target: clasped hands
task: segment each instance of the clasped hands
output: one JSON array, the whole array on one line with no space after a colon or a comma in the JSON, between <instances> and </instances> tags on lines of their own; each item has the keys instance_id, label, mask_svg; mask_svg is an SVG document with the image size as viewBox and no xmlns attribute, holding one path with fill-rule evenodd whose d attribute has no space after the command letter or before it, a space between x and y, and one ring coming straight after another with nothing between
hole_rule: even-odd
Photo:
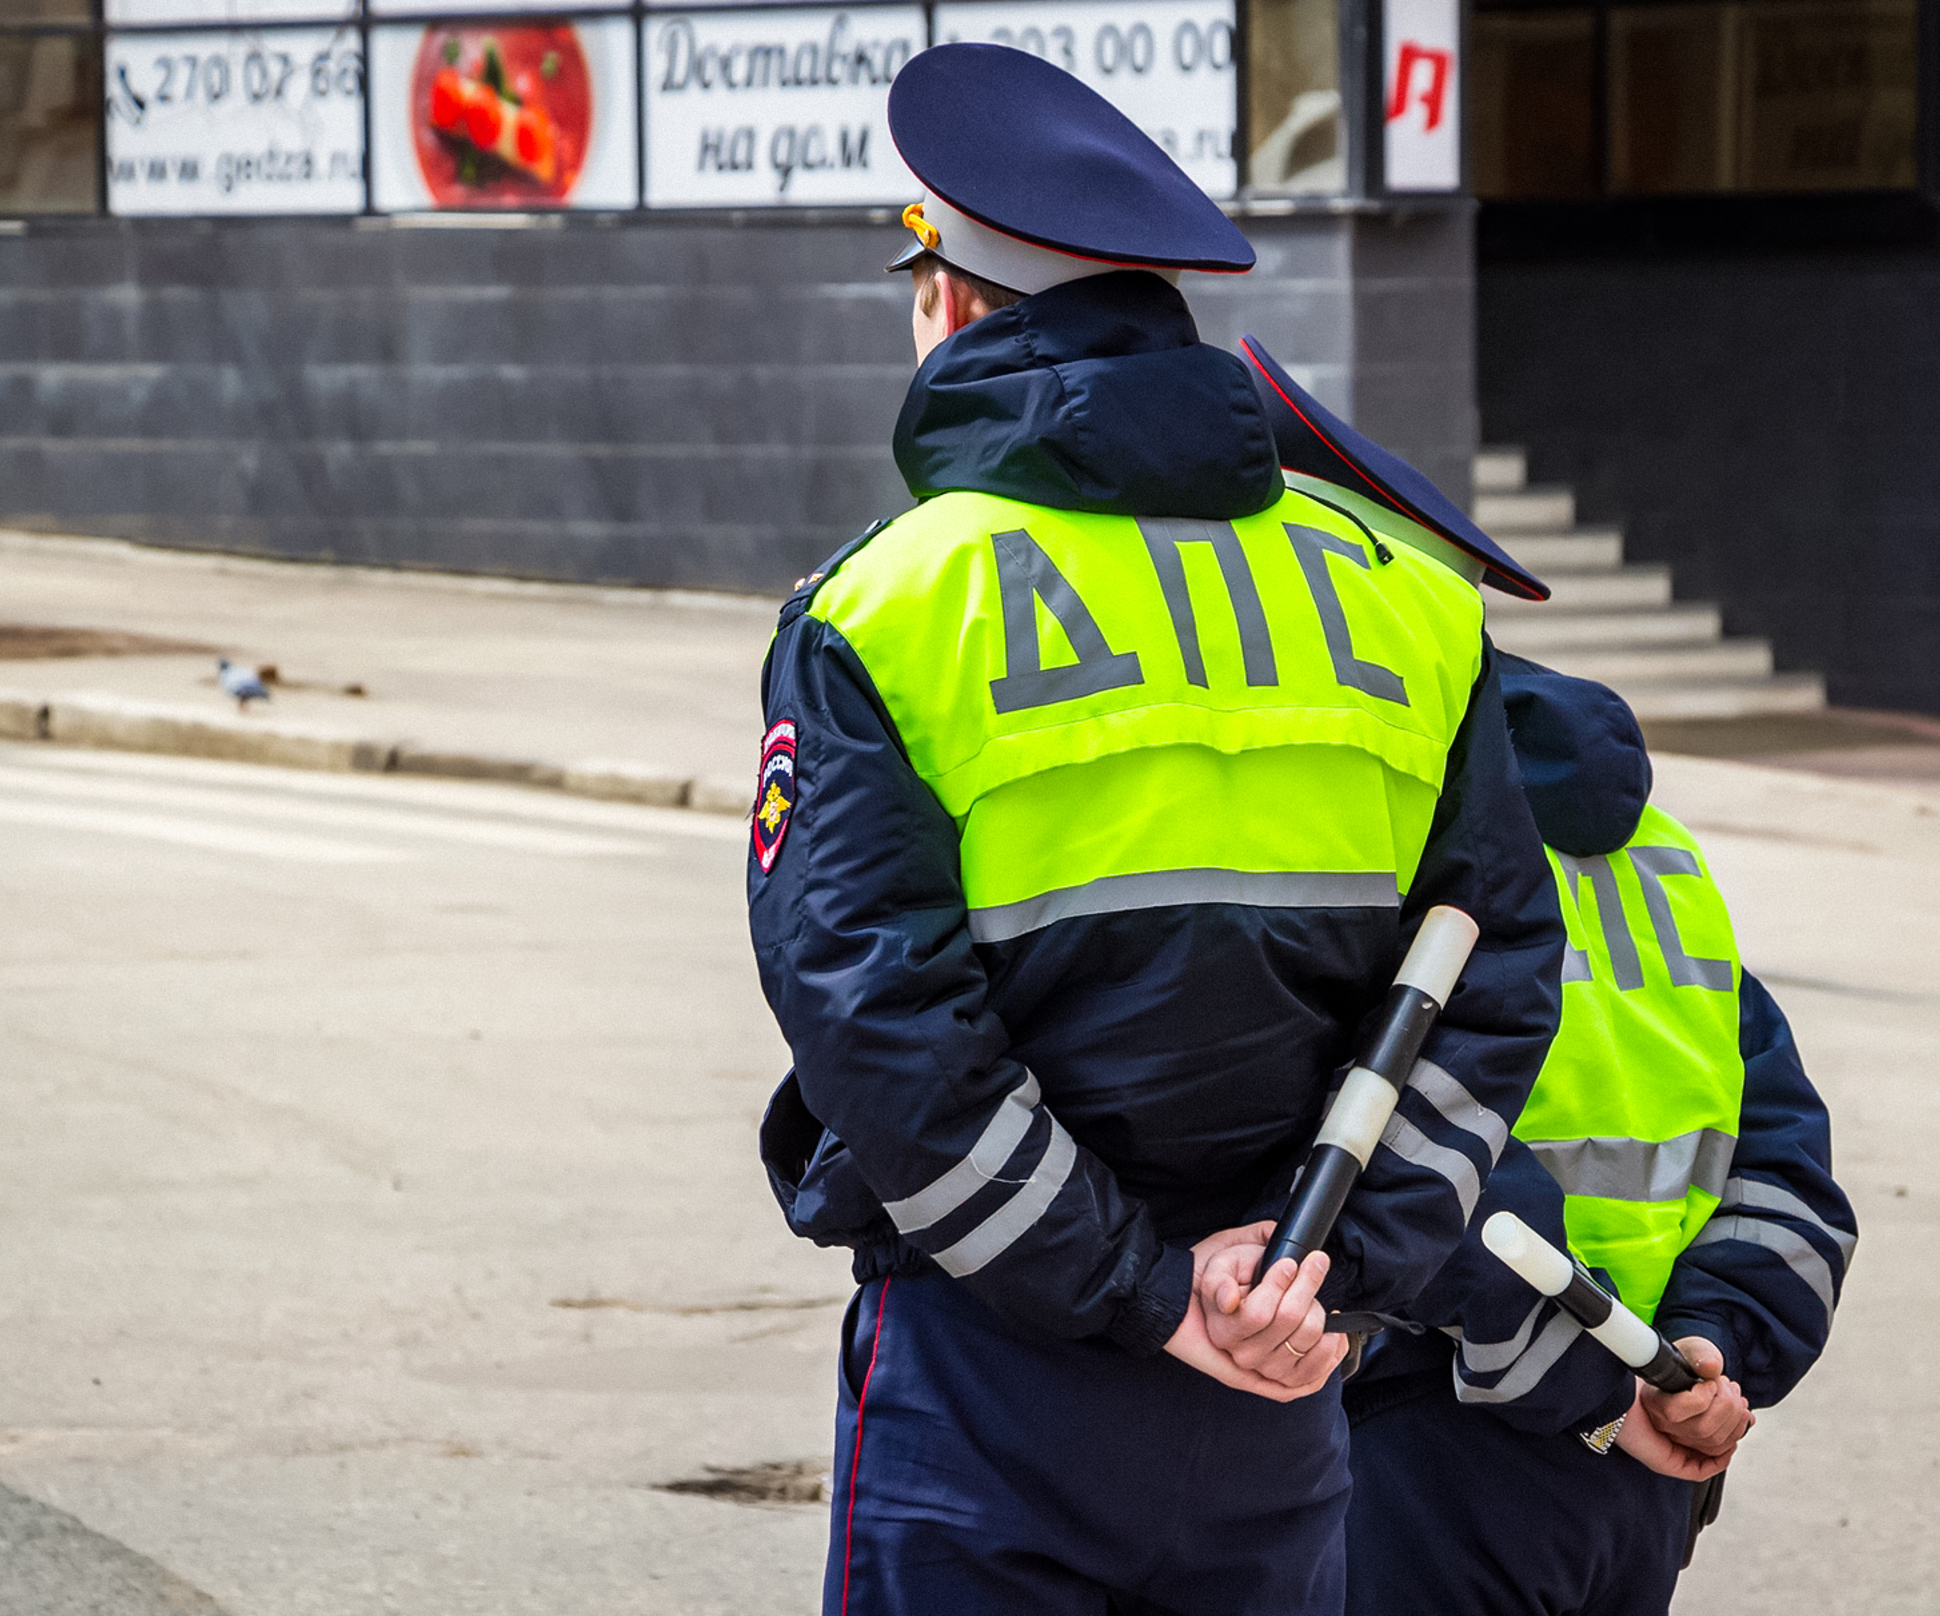
<instances>
[{"instance_id":1,"label":"clasped hands","mask_svg":"<svg viewBox=\"0 0 1940 1616\"><path fill-rule=\"evenodd\" d=\"M1316 1296L1329 1267L1326 1255L1316 1252L1297 1267L1290 1259L1275 1264L1257 1287L1253 1275L1274 1229L1268 1221L1211 1235L1194 1246L1194 1286L1186 1316L1164 1350L1223 1384L1279 1402L1288 1402L1318 1391L1349 1351L1347 1337L1326 1331L1326 1315Z\"/></svg>"},{"instance_id":2,"label":"clasped hands","mask_svg":"<svg viewBox=\"0 0 1940 1616\"><path fill-rule=\"evenodd\" d=\"M1724 1355L1714 1343L1700 1336L1686 1336L1675 1343L1700 1378L1698 1385L1682 1393L1668 1394L1638 1380L1632 1405L1616 1444L1653 1471L1682 1480L1702 1482L1726 1469L1738 1444L1757 1420L1738 1384L1724 1377Z\"/></svg>"},{"instance_id":3,"label":"clasped hands","mask_svg":"<svg viewBox=\"0 0 1940 1616\"><path fill-rule=\"evenodd\" d=\"M1229 1387L1285 1403L1318 1391L1350 1350L1346 1336L1326 1331L1326 1315L1316 1296L1330 1265L1325 1253L1315 1252L1299 1265L1283 1259L1255 1286L1252 1278L1274 1228L1267 1221L1210 1235L1193 1247L1194 1283L1187 1314L1164 1350ZM1676 1343L1701 1378L1698 1386L1672 1395L1637 1381L1632 1407L1616 1442L1626 1453L1655 1472L1687 1481L1703 1481L1727 1468L1741 1439L1756 1422L1739 1385L1725 1377L1722 1351L1704 1337L1687 1336Z\"/></svg>"}]
</instances>

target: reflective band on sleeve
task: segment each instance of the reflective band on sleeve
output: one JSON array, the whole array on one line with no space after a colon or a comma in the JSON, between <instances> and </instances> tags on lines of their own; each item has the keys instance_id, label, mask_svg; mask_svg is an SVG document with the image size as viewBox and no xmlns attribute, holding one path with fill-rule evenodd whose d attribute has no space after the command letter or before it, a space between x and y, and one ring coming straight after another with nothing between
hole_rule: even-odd
<instances>
[{"instance_id":1,"label":"reflective band on sleeve","mask_svg":"<svg viewBox=\"0 0 1940 1616\"><path fill-rule=\"evenodd\" d=\"M1566 1194L1620 1201L1661 1203L1682 1200L1693 1187L1716 1197L1722 1195L1737 1142L1733 1136L1714 1129L1700 1129L1662 1142L1619 1137L1525 1141Z\"/></svg>"},{"instance_id":2,"label":"reflective band on sleeve","mask_svg":"<svg viewBox=\"0 0 1940 1616\"><path fill-rule=\"evenodd\" d=\"M1396 875L1385 872L1254 872L1219 869L1189 869L1108 876L1013 903L969 910L969 928L974 941L987 944L1011 940L1068 918L1186 905L1225 903L1264 908L1397 908L1400 902Z\"/></svg>"},{"instance_id":3,"label":"reflective band on sleeve","mask_svg":"<svg viewBox=\"0 0 1940 1616\"><path fill-rule=\"evenodd\" d=\"M1660 1338L1655 1330L1627 1308L1618 1303L1603 1323L1588 1327L1588 1333L1605 1345L1621 1360L1634 1369L1648 1365L1657 1353Z\"/></svg>"},{"instance_id":4,"label":"reflective band on sleeve","mask_svg":"<svg viewBox=\"0 0 1940 1616\"><path fill-rule=\"evenodd\" d=\"M1801 1235L1790 1229L1758 1219L1739 1217L1712 1218L1698 1234L1687 1249L1727 1240L1737 1240L1760 1246L1775 1253L1819 1296L1830 1324L1835 1309L1835 1292L1830 1268L1821 1254Z\"/></svg>"},{"instance_id":5,"label":"reflective band on sleeve","mask_svg":"<svg viewBox=\"0 0 1940 1616\"><path fill-rule=\"evenodd\" d=\"M1315 1145L1330 1144L1349 1152L1365 1167L1388 1122L1398 1100L1398 1091L1378 1074L1358 1065L1348 1073L1316 1136Z\"/></svg>"},{"instance_id":6,"label":"reflective band on sleeve","mask_svg":"<svg viewBox=\"0 0 1940 1616\"><path fill-rule=\"evenodd\" d=\"M921 1191L884 1207L901 1233L908 1235L936 1224L965 1203L983 1184L994 1179L1028 1133L1041 1095L1036 1078L1027 1071L1025 1081L1002 1100L970 1153Z\"/></svg>"},{"instance_id":7,"label":"reflective band on sleeve","mask_svg":"<svg viewBox=\"0 0 1940 1616\"><path fill-rule=\"evenodd\" d=\"M1509 1136L1509 1129L1500 1116L1482 1104L1456 1079L1442 1068L1425 1059L1417 1062L1409 1078L1408 1087L1416 1091L1452 1126L1481 1139L1488 1149L1492 1164L1498 1161Z\"/></svg>"},{"instance_id":8,"label":"reflective band on sleeve","mask_svg":"<svg viewBox=\"0 0 1940 1616\"><path fill-rule=\"evenodd\" d=\"M1857 1246L1859 1236L1829 1224L1798 1197L1785 1189L1759 1180L1734 1177L1728 1180L1718 1211L1725 1212L1740 1206L1780 1212L1817 1228L1836 1244L1840 1251L1844 1265L1849 1266Z\"/></svg>"},{"instance_id":9,"label":"reflective band on sleeve","mask_svg":"<svg viewBox=\"0 0 1940 1616\"><path fill-rule=\"evenodd\" d=\"M1508 1368L1524 1351L1545 1304L1545 1299L1539 1299L1531 1307L1515 1333L1507 1340L1496 1342L1473 1342L1458 1328L1451 1327L1448 1333L1458 1342L1464 1369L1473 1374L1494 1373Z\"/></svg>"},{"instance_id":10,"label":"reflective band on sleeve","mask_svg":"<svg viewBox=\"0 0 1940 1616\"><path fill-rule=\"evenodd\" d=\"M951 1277L962 1278L978 1271L1011 1246L1042 1218L1071 1174L1078 1150L1070 1135L1052 1118L1051 1135L1044 1154L1029 1180L1007 1202L963 1239L934 1255L934 1259Z\"/></svg>"},{"instance_id":11,"label":"reflective band on sleeve","mask_svg":"<svg viewBox=\"0 0 1940 1616\"><path fill-rule=\"evenodd\" d=\"M1529 1393L1582 1332L1582 1326L1572 1317L1559 1311L1495 1386L1487 1388L1474 1387L1463 1380L1458 1369L1455 1373L1455 1389L1458 1401L1474 1404L1499 1404L1511 1402Z\"/></svg>"},{"instance_id":12,"label":"reflective band on sleeve","mask_svg":"<svg viewBox=\"0 0 1940 1616\"><path fill-rule=\"evenodd\" d=\"M1433 1172L1450 1183L1457 1195L1465 1226L1472 1215L1482 1190L1481 1179L1472 1162L1460 1152L1432 1141L1403 1116L1396 1114L1390 1118L1379 1141L1404 1160Z\"/></svg>"}]
</instances>

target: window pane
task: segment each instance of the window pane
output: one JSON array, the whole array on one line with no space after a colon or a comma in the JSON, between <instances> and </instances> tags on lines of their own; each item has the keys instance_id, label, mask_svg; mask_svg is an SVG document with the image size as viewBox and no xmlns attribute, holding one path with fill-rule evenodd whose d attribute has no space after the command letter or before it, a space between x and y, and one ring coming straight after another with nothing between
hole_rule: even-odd
<instances>
[{"instance_id":1,"label":"window pane","mask_svg":"<svg viewBox=\"0 0 1940 1616\"><path fill-rule=\"evenodd\" d=\"M1484 13L1474 16L1471 33L1471 170L1477 195L1497 199L1562 199L1598 195L1595 23L1590 10L1538 13Z\"/></svg>"},{"instance_id":2,"label":"window pane","mask_svg":"<svg viewBox=\"0 0 1940 1616\"><path fill-rule=\"evenodd\" d=\"M98 133L102 96L98 46L91 36L76 34L0 34L0 213L91 212L96 207L98 176Z\"/></svg>"},{"instance_id":3,"label":"window pane","mask_svg":"<svg viewBox=\"0 0 1940 1616\"><path fill-rule=\"evenodd\" d=\"M1689 193L1729 188L1732 182L1724 74L1731 17L1723 6L1620 8L1610 18L1610 188L1620 194Z\"/></svg>"},{"instance_id":4,"label":"window pane","mask_svg":"<svg viewBox=\"0 0 1940 1616\"><path fill-rule=\"evenodd\" d=\"M93 18L89 0L0 0L0 25L15 24L89 24Z\"/></svg>"},{"instance_id":5,"label":"window pane","mask_svg":"<svg viewBox=\"0 0 1940 1616\"><path fill-rule=\"evenodd\" d=\"M1346 152L1342 126L1336 0L1248 0L1248 123L1252 145L1248 166L1249 183L1258 191L1273 194L1331 194L1346 188Z\"/></svg>"},{"instance_id":6,"label":"window pane","mask_svg":"<svg viewBox=\"0 0 1940 1616\"><path fill-rule=\"evenodd\" d=\"M1914 0L1887 0L1877 4L1746 5L1740 20L1736 184L1744 190L1785 191L1910 188L1917 183L1915 147L1917 30Z\"/></svg>"},{"instance_id":7,"label":"window pane","mask_svg":"<svg viewBox=\"0 0 1940 1616\"><path fill-rule=\"evenodd\" d=\"M1653 194L1734 191L1789 192L1913 187L1916 182L1915 142L1917 30L1914 0L1799 3L1618 7L1610 24L1611 182L1618 193Z\"/></svg>"}]
</instances>

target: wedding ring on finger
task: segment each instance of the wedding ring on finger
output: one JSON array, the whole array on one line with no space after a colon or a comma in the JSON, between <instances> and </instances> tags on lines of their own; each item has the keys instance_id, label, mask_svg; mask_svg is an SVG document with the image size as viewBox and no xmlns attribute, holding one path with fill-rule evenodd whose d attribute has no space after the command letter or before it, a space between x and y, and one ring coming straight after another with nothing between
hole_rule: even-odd
<instances>
[{"instance_id":1,"label":"wedding ring on finger","mask_svg":"<svg viewBox=\"0 0 1940 1616\"><path fill-rule=\"evenodd\" d=\"M1281 1343L1282 1347L1292 1354L1296 1361L1304 1357L1306 1353L1294 1348L1290 1337Z\"/></svg>"}]
</instances>

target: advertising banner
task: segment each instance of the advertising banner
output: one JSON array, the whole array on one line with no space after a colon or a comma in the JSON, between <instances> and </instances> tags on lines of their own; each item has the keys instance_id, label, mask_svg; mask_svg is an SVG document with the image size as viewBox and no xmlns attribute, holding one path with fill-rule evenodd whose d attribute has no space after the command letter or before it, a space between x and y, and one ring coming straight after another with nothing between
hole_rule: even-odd
<instances>
[{"instance_id":1,"label":"advertising banner","mask_svg":"<svg viewBox=\"0 0 1940 1616\"><path fill-rule=\"evenodd\" d=\"M704 10L647 15L642 35L646 201L655 207L728 207L899 204L916 199L921 189L893 149L886 121L887 94L894 75L928 41L924 11L915 5L846 10Z\"/></svg>"},{"instance_id":2,"label":"advertising banner","mask_svg":"<svg viewBox=\"0 0 1940 1616\"><path fill-rule=\"evenodd\" d=\"M576 20L540 19L389 25L371 30L372 205L380 211L602 209L632 208L638 200L635 136L634 23L627 17Z\"/></svg>"},{"instance_id":3,"label":"advertising banner","mask_svg":"<svg viewBox=\"0 0 1940 1616\"><path fill-rule=\"evenodd\" d=\"M1444 192L1459 190L1461 182L1460 0L1382 0L1385 71L1384 156L1386 188L1391 191Z\"/></svg>"},{"instance_id":4,"label":"advertising banner","mask_svg":"<svg viewBox=\"0 0 1940 1616\"><path fill-rule=\"evenodd\" d=\"M355 19L357 0L103 0L103 17L108 27L204 24L238 27L267 22L306 21L330 22Z\"/></svg>"},{"instance_id":5,"label":"advertising banner","mask_svg":"<svg viewBox=\"0 0 1940 1616\"><path fill-rule=\"evenodd\" d=\"M109 213L120 215L341 214L360 212L364 203L362 69L357 32L343 27L110 34L105 47L107 193Z\"/></svg>"},{"instance_id":6,"label":"advertising banner","mask_svg":"<svg viewBox=\"0 0 1940 1616\"><path fill-rule=\"evenodd\" d=\"M1236 194L1239 176L1234 154L1237 101L1233 0L946 0L935 9L936 43L964 40L1002 44L1029 51L1074 74L1113 103L1170 154L1211 195L1222 200Z\"/></svg>"}]
</instances>

